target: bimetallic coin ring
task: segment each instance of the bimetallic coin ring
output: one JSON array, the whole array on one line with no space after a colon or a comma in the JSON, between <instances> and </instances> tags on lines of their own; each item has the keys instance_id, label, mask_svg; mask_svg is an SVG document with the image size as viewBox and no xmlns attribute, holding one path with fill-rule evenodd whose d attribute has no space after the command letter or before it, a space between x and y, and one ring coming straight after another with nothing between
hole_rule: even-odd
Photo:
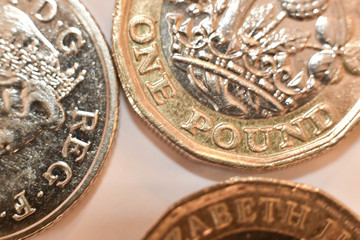
<instances>
[{"instance_id":1,"label":"bimetallic coin ring","mask_svg":"<svg viewBox=\"0 0 360 240\"><path fill-rule=\"evenodd\" d=\"M249 1L223 0L198 1L193 0L117 0L113 31L114 55L125 92L131 104L139 115L174 145L194 158L224 166L260 170L286 166L300 162L321 152L337 143L358 121L360 106L360 33L359 29L360 15L352 6L360 4L359 0L253 0Z\"/></svg>"}]
</instances>

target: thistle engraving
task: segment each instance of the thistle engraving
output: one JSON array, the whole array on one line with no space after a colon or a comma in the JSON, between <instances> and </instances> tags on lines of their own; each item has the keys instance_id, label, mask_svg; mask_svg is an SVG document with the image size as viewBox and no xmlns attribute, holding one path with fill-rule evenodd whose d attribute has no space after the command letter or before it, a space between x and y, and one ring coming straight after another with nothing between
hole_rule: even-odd
<instances>
[{"instance_id":1,"label":"thistle engraving","mask_svg":"<svg viewBox=\"0 0 360 240\"><path fill-rule=\"evenodd\" d=\"M58 52L55 48L38 29L28 15L14 6L8 4L0 7L0 91L1 95L0 100L0 154L15 152L36 137L39 132L43 130L54 129L62 125L65 119L64 110L60 102L64 98L69 95L77 85L83 81L87 71L78 71L79 65L76 63L70 68L64 72L61 69Z\"/></svg>"},{"instance_id":2,"label":"thistle engraving","mask_svg":"<svg viewBox=\"0 0 360 240\"><path fill-rule=\"evenodd\" d=\"M241 118L268 118L285 114L305 104L326 86L339 83L343 79L346 68L350 74L360 74L359 61L354 63L353 59L358 59L360 51L356 44L350 42L352 36L346 15L340 0L283 0L261 1L229 0L168 0L163 7L163 17L167 23L167 30L162 29L162 35L171 37L171 45L163 43L167 57L176 77L197 100L219 112Z\"/></svg>"}]
</instances>

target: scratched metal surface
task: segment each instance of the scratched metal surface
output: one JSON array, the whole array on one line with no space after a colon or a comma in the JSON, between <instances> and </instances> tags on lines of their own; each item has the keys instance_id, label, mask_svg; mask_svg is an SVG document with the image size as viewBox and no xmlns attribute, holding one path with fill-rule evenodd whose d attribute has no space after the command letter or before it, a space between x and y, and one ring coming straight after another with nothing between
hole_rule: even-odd
<instances>
[{"instance_id":1,"label":"scratched metal surface","mask_svg":"<svg viewBox=\"0 0 360 240\"><path fill-rule=\"evenodd\" d=\"M146 232L171 204L186 196L218 182L223 181L233 176L257 176L284 179L309 184L324 190L342 202L359 215L360 211L360 191L356 187L360 179L359 171L360 165L358 158L360 154L360 130L358 126L336 147L313 160L290 168L263 174L257 173L248 174L233 170L218 168L187 160L167 146L148 129L132 110L123 95L120 107L120 125L114 146L114 150L100 178L86 197L68 214L61 221L42 233L30 238L36 240L65 240L86 239L93 240L102 239L111 240L116 239L137 240L144 236ZM82 0L98 22L108 41L110 44L112 13L116 1Z\"/></svg>"},{"instance_id":2,"label":"scratched metal surface","mask_svg":"<svg viewBox=\"0 0 360 240\"><path fill-rule=\"evenodd\" d=\"M0 7L2 14L0 18L1 25L0 36L2 81L1 86L1 103L0 212L0 239L13 239L29 235L51 223L78 200L99 172L111 141L117 116L117 91L116 80L105 42L84 8L74 0L57 2L55 13L49 3L39 10L40 1L10 1L0 0ZM95 116L88 116L86 125L92 129L87 130L75 125L83 120L84 111ZM79 144L79 153L70 151ZM53 183L50 177L58 176ZM94 121L96 113L98 111L98 119ZM57 185L65 181L64 186ZM72 171L66 175L64 171ZM87 143L89 148L85 150ZM48 172L50 176L44 176Z\"/></svg>"}]
</instances>

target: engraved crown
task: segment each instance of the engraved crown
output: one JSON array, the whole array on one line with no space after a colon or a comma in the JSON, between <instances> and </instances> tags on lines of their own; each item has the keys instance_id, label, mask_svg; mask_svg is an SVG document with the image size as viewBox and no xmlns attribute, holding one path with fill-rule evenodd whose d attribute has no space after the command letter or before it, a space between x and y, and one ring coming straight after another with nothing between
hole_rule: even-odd
<instances>
[{"instance_id":1,"label":"engraved crown","mask_svg":"<svg viewBox=\"0 0 360 240\"><path fill-rule=\"evenodd\" d=\"M42 34L37 28L29 17L22 11L10 5L6 5L0 8L0 24L1 28L0 37L0 82L10 78L19 77L28 81L37 81L50 87L58 101L66 97L77 85L83 81L86 73L84 70L77 74L79 66L76 62L74 66L62 73L58 57L59 53L54 47Z\"/></svg>"},{"instance_id":2,"label":"engraved crown","mask_svg":"<svg viewBox=\"0 0 360 240\"><path fill-rule=\"evenodd\" d=\"M348 40L347 28L344 14L342 10L340 1L334 0L328 14L336 14L339 33L336 39L346 39L345 41L327 42L328 38L327 26L323 26L324 19L328 21L334 17L325 15L330 4L328 0L277 0L278 9L274 3L264 4L255 4L256 1L222 0L169 0L173 3L187 6L186 10L188 17L179 13L167 13L167 20L170 27L169 31L172 41L170 51L172 64L178 68L186 72L191 84L195 86L204 95L215 110L230 114L228 110L236 108L240 117L268 118L274 115L281 115L296 108L311 94L319 90L322 85L337 83L341 78L340 70L343 66L336 59L344 54L341 50L336 50L344 46ZM316 41L311 37L311 33L292 28L285 28L282 23L286 18L298 21L316 21ZM293 65L290 58L306 49L315 53L310 59L308 65L304 64L300 69Z\"/></svg>"}]
</instances>

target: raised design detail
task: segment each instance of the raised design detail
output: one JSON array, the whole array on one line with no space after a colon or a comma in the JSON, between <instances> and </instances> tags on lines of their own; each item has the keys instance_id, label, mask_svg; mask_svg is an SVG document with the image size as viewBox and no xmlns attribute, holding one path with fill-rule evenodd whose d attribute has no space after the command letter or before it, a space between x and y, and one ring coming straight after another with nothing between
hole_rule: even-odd
<instances>
[{"instance_id":1,"label":"raised design detail","mask_svg":"<svg viewBox=\"0 0 360 240\"><path fill-rule=\"evenodd\" d=\"M43 176L49 183L49 186L52 186L56 181L57 183L56 186L59 187L63 188L68 184L71 179L73 175L72 169L70 167L67 163L60 161L58 162L53 164L48 168L47 172L44 173ZM64 180L57 182L59 179L60 178L58 175L54 175L53 171L57 169L59 172L60 168L64 173L66 177L65 180Z\"/></svg>"},{"instance_id":2,"label":"raised design detail","mask_svg":"<svg viewBox=\"0 0 360 240\"><path fill-rule=\"evenodd\" d=\"M350 212L325 195L319 190L309 186L297 184L283 185L287 183L271 180L232 179L220 185L205 189L184 199L169 209L143 239L150 240L196 240L200 239L217 240L233 240L238 239L256 240L260 239L275 240L303 240L307 239L316 240L347 240L359 238L359 221L357 217L352 217Z\"/></svg>"},{"instance_id":3,"label":"raised design detail","mask_svg":"<svg viewBox=\"0 0 360 240\"><path fill-rule=\"evenodd\" d=\"M21 221L28 217L36 212L36 209L31 207L30 202L29 204L28 200L25 195L26 193L24 189L23 191L18 194L15 197L14 195L14 199L18 201L18 203L15 203L14 207L17 213L13 215L13 219L16 221Z\"/></svg>"},{"instance_id":4,"label":"raised design detail","mask_svg":"<svg viewBox=\"0 0 360 240\"><path fill-rule=\"evenodd\" d=\"M191 115L189 114L188 122L183 122L179 125L183 130L189 133L193 136L200 134L211 135L213 143L218 147L225 150L232 150L236 149L240 146L244 149L258 154L267 152L272 148L276 148L281 150L294 148L297 143L308 143L312 138L317 137L325 133L334 126L338 119L338 115L335 109L330 105L325 103L321 103L299 116L287 122L279 122L275 125L265 125L261 127L240 126L222 122L217 124L212 118L195 108L192 111ZM306 128L305 125L311 125L311 128ZM281 143L274 144L278 139Z\"/></svg>"},{"instance_id":5,"label":"raised design detail","mask_svg":"<svg viewBox=\"0 0 360 240\"><path fill-rule=\"evenodd\" d=\"M162 31L164 51L177 79L198 101L217 111L242 118L268 118L285 114L305 104L327 85L339 83L343 79L345 68L351 74L359 74L359 63L352 61L360 56L357 44L351 44L351 34L349 24L340 0L273 0L266 4L259 1L225 0L169 0L164 3ZM171 44L165 44L171 37Z\"/></svg>"},{"instance_id":6,"label":"raised design detail","mask_svg":"<svg viewBox=\"0 0 360 240\"><path fill-rule=\"evenodd\" d=\"M329 0L282 0L278 1L283 8L290 16L301 19L306 19L315 17L320 15L325 11L328 6L328 4Z\"/></svg>"},{"instance_id":7,"label":"raised design detail","mask_svg":"<svg viewBox=\"0 0 360 240\"><path fill-rule=\"evenodd\" d=\"M34 11L35 15L35 17L41 21L46 22L50 21L56 16L57 12L58 6L55 0L40 0L38 3L38 5L36 11ZM42 12L44 8L47 8L46 14L42 14L39 12Z\"/></svg>"},{"instance_id":8,"label":"raised design detail","mask_svg":"<svg viewBox=\"0 0 360 240\"><path fill-rule=\"evenodd\" d=\"M62 125L65 119L64 110L59 101L69 95L77 85L83 81L87 71L78 71L79 64L75 63L72 67L63 72L58 58L59 54L55 48L41 33L27 14L15 7L10 5L5 5L0 7L0 91L1 95L0 100L0 155L11 152L15 152L36 137L40 131L50 129L55 129Z\"/></svg>"}]
</instances>

